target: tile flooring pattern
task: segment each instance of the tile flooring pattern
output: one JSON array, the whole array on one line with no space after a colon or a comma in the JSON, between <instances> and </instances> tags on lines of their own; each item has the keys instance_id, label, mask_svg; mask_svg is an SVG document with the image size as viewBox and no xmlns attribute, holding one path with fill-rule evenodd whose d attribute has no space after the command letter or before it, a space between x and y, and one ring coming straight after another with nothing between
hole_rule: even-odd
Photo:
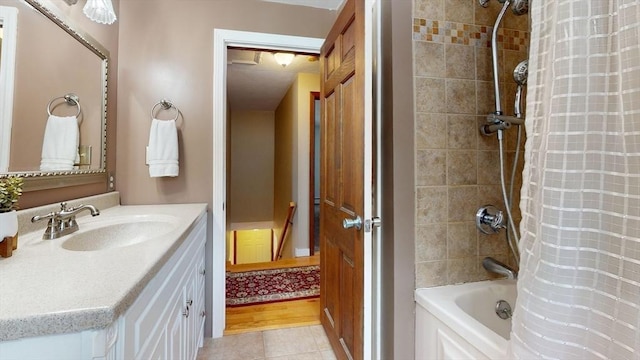
<instances>
[{"instance_id":1,"label":"tile flooring pattern","mask_svg":"<svg viewBox=\"0 0 640 360\"><path fill-rule=\"evenodd\" d=\"M321 325L279 329L225 336L218 339L205 339L204 346L199 351L197 360L328 360L335 360L336 358L332 350L327 337Z\"/></svg>"}]
</instances>

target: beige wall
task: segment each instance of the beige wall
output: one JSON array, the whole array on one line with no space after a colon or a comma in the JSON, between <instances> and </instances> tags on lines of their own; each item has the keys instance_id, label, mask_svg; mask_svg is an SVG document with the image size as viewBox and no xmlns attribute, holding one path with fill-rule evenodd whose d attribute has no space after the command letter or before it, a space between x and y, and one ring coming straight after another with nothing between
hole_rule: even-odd
<instances>
[{"instance_id":1,"label":"beige wall","mask_svg":"<svg viewBox=\"0 0 640 360\"><path fill-rule=\"evenodd\" d=\"M242 222L273 221L274 185L274 111L231 111L230 129L231 133L231 151L230 172L227 177L230 184L230 198L227 209L227 220L231 223Z\"/></svg>"},{"instance_id":2,"label":"beige wall","mask_svg":"<svg viewBox=\"0 0 640 360\"><path fill-rule=\"evenodd\" d=\"M274 217L276 238L279 238L288 212L289 202L294 201L297 206L291 229L283 251L283 257L287 258L295 256L295 249L308 250L310 245L309 218L311 201L310 197L310 145L311 109L311 92L316 92L320 90L320 78L318 74L310 74L300 73L296 78L276 110L276 161L274 200Z\"/></svg>"},{"instance_id":3,"label":"beige wall","mask_svg":"<svg viewBox=\"0 0 640 360\"><path fill-rule=\"evenodd\" d=\"M107 26L93 22L85 17L81 10L86 1L81 0L74 6L68 6L63 0L52 0L51 2L80 29L89 34L104 46L110 53L109 83L108 94L109 101L107 107L107 170L115 169L116 129L116 116L117 108L115 99L117 98L118 46L119 23ZM107 190L106 183L95 184L50 190L25 193L19 202L22 209L60 201L102 193ZM26 8L24 3L13 0L0 0L0 6L17 6L22 13L32 12L33 10ZM41 147L41 135L31 133L27 141L30 147ZM119 14L119 0L113 0L115 11ZM18 28L18 47L21 41L20 34L21 23L19 19ZM42 59L42 55L34 54L29 54L29 56ZM46 102L41 108L46 110ZM17 63L21 60L17 58Z\"/></svg>"},{"instance_id":4,"label":"beige wall","mask_svg":"<svg viewBox=\"0 0 640 360\"><path fill-rule=\"evenodd\" d=\"M493 23L502 4L491 1L489 8L481 8L476 1L416 0L413 13L415 116L416 241L415 246L416 288L488 279L492 276L481 267L481 260L486 256L493 256L506 262L510 258L503 233L496 235L483 235L475 229L475 213L480 206L490 203L504 209L499 183L498 145L496 136L487 137L480 135L478 128L488 114L495 111L492 80L490 40ZM527 58L528 30L527 16L517 17L508 11L500 31L504 42L500 44L502 103L506 114L512 114L515 85L511 73L518 62ZM509 158L513 158L515 129L506 133ZM516 191L515 209L520 191ZM521 182L519 176L516 182L516 190ZM515 219L520 218L516 209Z\"/></svg>"},{"instance_id":5,"label":"beige wall","mask_svg":"<svg viewBox=\"0 0 640 360\"><path fill-rule=\"evenodd\" d=\"M122 1L120 25L123 35L120 40L120 92L118 100L119 107L118 186L124 204L199 202L210 202L212 194L212 118L213 95L212 91L213 63L213 29L217 28L319 37L325 37L336 14L330 11L249 0L186 1L168 0ZM180 108L183 118L180 123L180 177L168 179L150 179L144 161L144 148L148 140L150 106L162 98L169 98Z\"/></svg>"},{"instance_id":6,"label":"beige wall","mask_svg":"<svg viewBox=\"0 0 640 360\"><path fill-rule=\"evenodd\" d=\"M382 226L381 259L382 306L381 317L381 359L414 359L414 315L415 263L411 261L414 257L415 201L414 189L413 78L412 67L407 65L412 63L411 27L407 25L412 13L412 2L386 0L381 2L381 67L382 113L380 117L381 127L381 184L382 200L380 198Z\"/></svg>"},{"instance_id":7,"label":"beige wall","mask_svg":"<svg viewBox=\"0 0 640 360\"><path fill-rule=\"evenodd\" d=\"M281 101L275 112L275 137L277 140L275 144L275 159L277 159L274 164L274 199L273 208L274 234L276 239L280 239L287 216L290 201L293 201L293 144L294 132L295 104L297 88L294 82ZM288 258L292 257L292 248L291 241L288 241L283 249L283 258ZM297 220L297 214L294 220Z\"/></svg>"},{"instance_id":8,"label":"beige wall","mask_svg":"<svg viewBox=\"0 0 640 360\"><path fill-rule=\"evenodd\" d=\"M311 121L311 92L316 92L320 91L320 78L318 74L306 74L302 73L297 75L296 82L297 90L296 113L296 120L294 123L294 166L292 170L294 194L293 200L297 203L297 209L294 223L292 227L291 238L292 243L296 249L309 250L310 241L309 222L311 198L310 197L310 168L311 164L310 151L312 144L310 143Z\"/></svg>"}]
</instances>

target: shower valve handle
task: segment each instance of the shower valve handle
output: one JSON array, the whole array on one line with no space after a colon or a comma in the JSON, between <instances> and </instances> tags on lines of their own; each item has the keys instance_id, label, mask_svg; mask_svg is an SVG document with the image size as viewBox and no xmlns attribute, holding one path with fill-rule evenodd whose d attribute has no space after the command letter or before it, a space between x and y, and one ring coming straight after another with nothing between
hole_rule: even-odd
<instances>
[{"instance_id":1,"label":"shower valve handle","mask_svg":"<svg viewBox=\"0 0 640 360\"><path fill-rule=\"evenodd\" d=\"M504 217L502 211L499 211L495 206L491 205L486 205L480 208L479 208L476 214L476 226L482 233L486 234L490 234L497 233L500 229L505 227L504 222Z\"/></svg>"}]
</instances>

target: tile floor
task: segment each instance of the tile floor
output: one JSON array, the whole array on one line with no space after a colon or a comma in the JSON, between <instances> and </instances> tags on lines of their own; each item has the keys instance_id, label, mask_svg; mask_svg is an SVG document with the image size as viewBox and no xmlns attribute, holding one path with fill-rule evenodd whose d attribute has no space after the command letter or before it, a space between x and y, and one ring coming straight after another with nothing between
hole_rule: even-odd
<instances>
[{"instance_id":1,"label":"tile floor","mask_svg":"<svg viewBox=\"0 0 640 360\"><path fill-rule=\"evenodd\" d=\"M205 339L204 346L199 351L197 360L336 360L327 337L321 325L310 326L261 331L227 336L217 339Z\"/></svg>"}]
</instances>

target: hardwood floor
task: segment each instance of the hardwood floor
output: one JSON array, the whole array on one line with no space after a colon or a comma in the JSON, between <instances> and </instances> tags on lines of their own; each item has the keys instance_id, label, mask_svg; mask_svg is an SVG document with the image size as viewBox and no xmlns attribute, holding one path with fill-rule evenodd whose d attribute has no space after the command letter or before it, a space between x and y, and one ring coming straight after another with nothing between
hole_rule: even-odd
<instances>
[{"instance_id":1,"label":"hardwood floor","mask_svg":"<svg viewBox=\"0 0 640 360\"><path fill-rule=\"evenodd\" d=\"M318 265L320 262L319 252L314 255L315 256L286 259L270 262L258 263L240 264L232 265L227 263L226 271L237 272L271 269L282 268L287 268L301 266Z\"/></svg>"},{"instance_id":2,"label":"hardwood floor","mask_svg":"<svg viewBox=\"0 0 640 360\"><path fill-rule=\"evenodd\" d=\"M315 325L320 324L319 317L320 313L319 298L280 302L265 304L231 308L227 308L226 313L226 327L223 335L239 334L240 333L275 329L302 326Z\"/></svg>"},{"instance_id":3,"label":"hardwood floor","mask_svg":"<svg viewBox=\"0 0 640 360\"><path fill-rule=\"evenodd\" d=\"M320 309L319 298L254 305L237 307L230 307L226 309L226 327L223 335L241 334L241 333L301 326L315 325L320 324ZM236 272L280 268L286 268L300 266L315 265L319 264L319 254L310 257L280 260L275 262L249 264L227 265L227 271Z\"/></svg>"}]
</instances>

